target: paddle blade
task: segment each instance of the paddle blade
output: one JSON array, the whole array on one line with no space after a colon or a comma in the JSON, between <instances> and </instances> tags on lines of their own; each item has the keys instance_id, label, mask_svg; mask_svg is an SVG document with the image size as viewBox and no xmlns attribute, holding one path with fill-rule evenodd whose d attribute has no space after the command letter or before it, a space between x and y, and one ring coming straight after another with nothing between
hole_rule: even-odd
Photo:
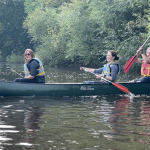
<instances>
[{"instance_id":1,"label":"paddle blade","mask_svg":"<svg viewBox=\"0 0 150 150\"><path fill-rule=\"evenodd\" d=\"M136 54L134 57L133 55L125 65L124 68L124 72L127 73L133 64L135 60L136 56Z\"/></svg>"},{"instance_id":2,"label":"paddle blade","mask_svg":"<svg viewBox=\"0 0 150 150\"><path fill-rule=\"evenodd\" d=\"M129 89L125 87L120 84L112 82L112 84L122 91L128 94L130 93Z\"/></svg>"}]
</instances>

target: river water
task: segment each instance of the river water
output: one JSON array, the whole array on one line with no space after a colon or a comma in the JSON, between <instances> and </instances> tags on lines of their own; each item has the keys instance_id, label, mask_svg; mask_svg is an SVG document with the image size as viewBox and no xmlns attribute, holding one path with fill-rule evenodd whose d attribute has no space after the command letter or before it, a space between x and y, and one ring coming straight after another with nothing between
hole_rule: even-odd
<instances>
[{"instance_id":1,"label":"river water","mask_svg":"<svg viewBox=\"0 0 150 150\"><path fill-rule=\"evenodd\" d=\"M122 150L145 150L150 149L150 97L137 95L131 98L126 95L114 95L114 96L68 97L55 98L47 97L7 97L0 97L0 149L9 150L49 150ZM94 80L95 76L80 71L79 68L53 68L45 67L46 77L46 82L80 82L88 80ZM2 63L0 67L0 78L11 81L20 76L6 69L6 67L10 67L23 75L22 72L23 64L16 65L12 64ZM118 79L123 81L135 78L135 74L124 75L123 72Z\"/></svg>"}]
</instances>

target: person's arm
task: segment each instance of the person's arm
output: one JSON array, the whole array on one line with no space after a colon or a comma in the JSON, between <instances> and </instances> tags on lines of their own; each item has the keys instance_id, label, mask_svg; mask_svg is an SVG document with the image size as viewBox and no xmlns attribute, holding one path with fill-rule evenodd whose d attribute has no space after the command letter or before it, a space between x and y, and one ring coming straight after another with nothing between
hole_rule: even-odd
<instances>
[{"instance_id":1,"label":"person's arm","mask_svg":"<svg viewBox=\"0 0 150 150\"><path fill-rule=\"evenodd\" d=\"M146 56L143 52L143 48L141 46L137 52L137 56L135 60L135 62L140 63L142 63L143 60L143 62L148 63L150 63ZM141 62L141 58L140 60L138 57L141 53L142 59L142 60Z\"/></svg>"},{"instance_id":2,"label":"person's arm","mask_svg":"<svg viewBox=\"0 0 150 150\"><path fill-rule=\"evenodd\" d=\"M101 74L103 71L103 66L102 68L96 69L95 68L94 73L99 74Z\"/></svg>"},{"instance_id":3,"label":"person's arm","mask_svg":"<svg viewBox=\"0 0 150 150\"><path fill-rule=\"evenodd\" d=\"M141 46L137 51L136 57L135 60L136 63L142 63L141 59L139 58L138 58L140 54L144 55L142 54L143 52L143 48Z\"/></svg>"},{"instance_id":4,"label":"person's arm","mask_svg":"<svg viewBox=\"0 0 150 150\"><path fill-rule=\"evenodd\" d=\"M111 68L111 80L113 83L116 79L119 71L119 69L118 65L112 65Z\"/></svg>"},{"instance_id":5,"label":"person's arm","mask_svg":"<svg viewBox=\"0 0 150 150\"><path fill-rule=\"evenodd\" d=\"M108 80L112 81L112 77L110 76L106 76L102 74L100 74L96 77L99 78L101 78L102 77Z\"/></svg>"},{"instance_id":6,"label":"person's arm","mask_svg":"<svg viewBox=\"0 0 150 150\"><path fill-rule=\"evenodd\" d=\"M145 54L141 53L141 54L143 61L144 62L149 64L150 63L147 58Z\"/></svg>"},{"instance_id":7,"label":"person's arm","mask_svg":"<svg viewBox=\"0 0 150 150\"><path fill-rule=\"evenodd\" d=\"M90 72L94 73L95 69L91 68L81 67L80 68L81 71L85 69L86 70Z\"/></svg>"},{"instance_id":8,"label":"person's arm","mask_svg":"<svg viewBox=\"0 0 150 150\"><path fill-rule=\"evenodd\" d=\"M25 78L32 79L34 79L36 77L38 66L39 68L39 63L35 60L33 60L30 64L30 75Z\"/></svg>"},{"instance_id":9,"label":"person's arm","mask_svg":"<svg viewBox=\"0 0 150 150\"><path fill-rule=\"evenodd\" d=\"M138 63L142 63L141 59L137 58L137 57L136 55L135 62Z\"/></svg>"}]
</instances>

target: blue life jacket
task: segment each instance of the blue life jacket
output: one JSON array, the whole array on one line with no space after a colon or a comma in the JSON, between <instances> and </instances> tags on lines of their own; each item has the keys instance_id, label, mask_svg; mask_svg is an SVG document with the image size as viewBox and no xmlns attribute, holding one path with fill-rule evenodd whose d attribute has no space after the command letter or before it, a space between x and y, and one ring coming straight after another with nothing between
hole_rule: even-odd
<instances>
[{"instance_id":1,"label":"blue life jacket","mask_svg":"<svg viewBox=\"0 0 150 150\"><path fill-rule=\"evenodd\" d=\"M107 76L111 76L111 70L110 65L117 65L119 69L118 74L117 72L117 76L120 72L120 68L119 64L115 63L111 64L106 64L104 65L102 74ZM117 77L116 78L117 80ZM116 83L116 80L115 81Z\"/></svg>"},{"instance_id":2,"label":"blue life jacket","mask_svg":"<svg viewBox=\"0 0 150 150\"><path fill-rule=\"evenodd\" d=\"M45 75L44 68L41 62L38 58L32 58L30 61L34 59L34 60L38 61L39 65L39 69L37 69L38 73L36 76L44 76ZM25 77L29 76L30 75L30 71L28 70L27 63L24 64L24 69Z\"/></svg>"}]
</instances>

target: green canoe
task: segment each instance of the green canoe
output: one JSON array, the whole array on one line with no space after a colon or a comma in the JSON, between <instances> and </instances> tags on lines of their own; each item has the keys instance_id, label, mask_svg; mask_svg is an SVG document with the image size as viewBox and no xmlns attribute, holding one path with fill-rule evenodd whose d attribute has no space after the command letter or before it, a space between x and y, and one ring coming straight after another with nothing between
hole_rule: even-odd
<instances>
[{"instance_id":1,"label":"green canoe","mask_svg":"<svg viewBox=\"0 0 150 150\"><path fill-rule=\"evenodd\" d=\"M72 83L57 83L43 84L23 83L12 82L4 81L0 81L0 96L50 96L54 97L65 96L86 96L103 95L122 94L126 94L120 90L116 87L110 83L108 84L92 84ZM131 93L136 94L144 94L149 95L150 93L150 83L129 83L121 82L123 83L118 83L128 88Z\"/></svg>"}]
</instances>

